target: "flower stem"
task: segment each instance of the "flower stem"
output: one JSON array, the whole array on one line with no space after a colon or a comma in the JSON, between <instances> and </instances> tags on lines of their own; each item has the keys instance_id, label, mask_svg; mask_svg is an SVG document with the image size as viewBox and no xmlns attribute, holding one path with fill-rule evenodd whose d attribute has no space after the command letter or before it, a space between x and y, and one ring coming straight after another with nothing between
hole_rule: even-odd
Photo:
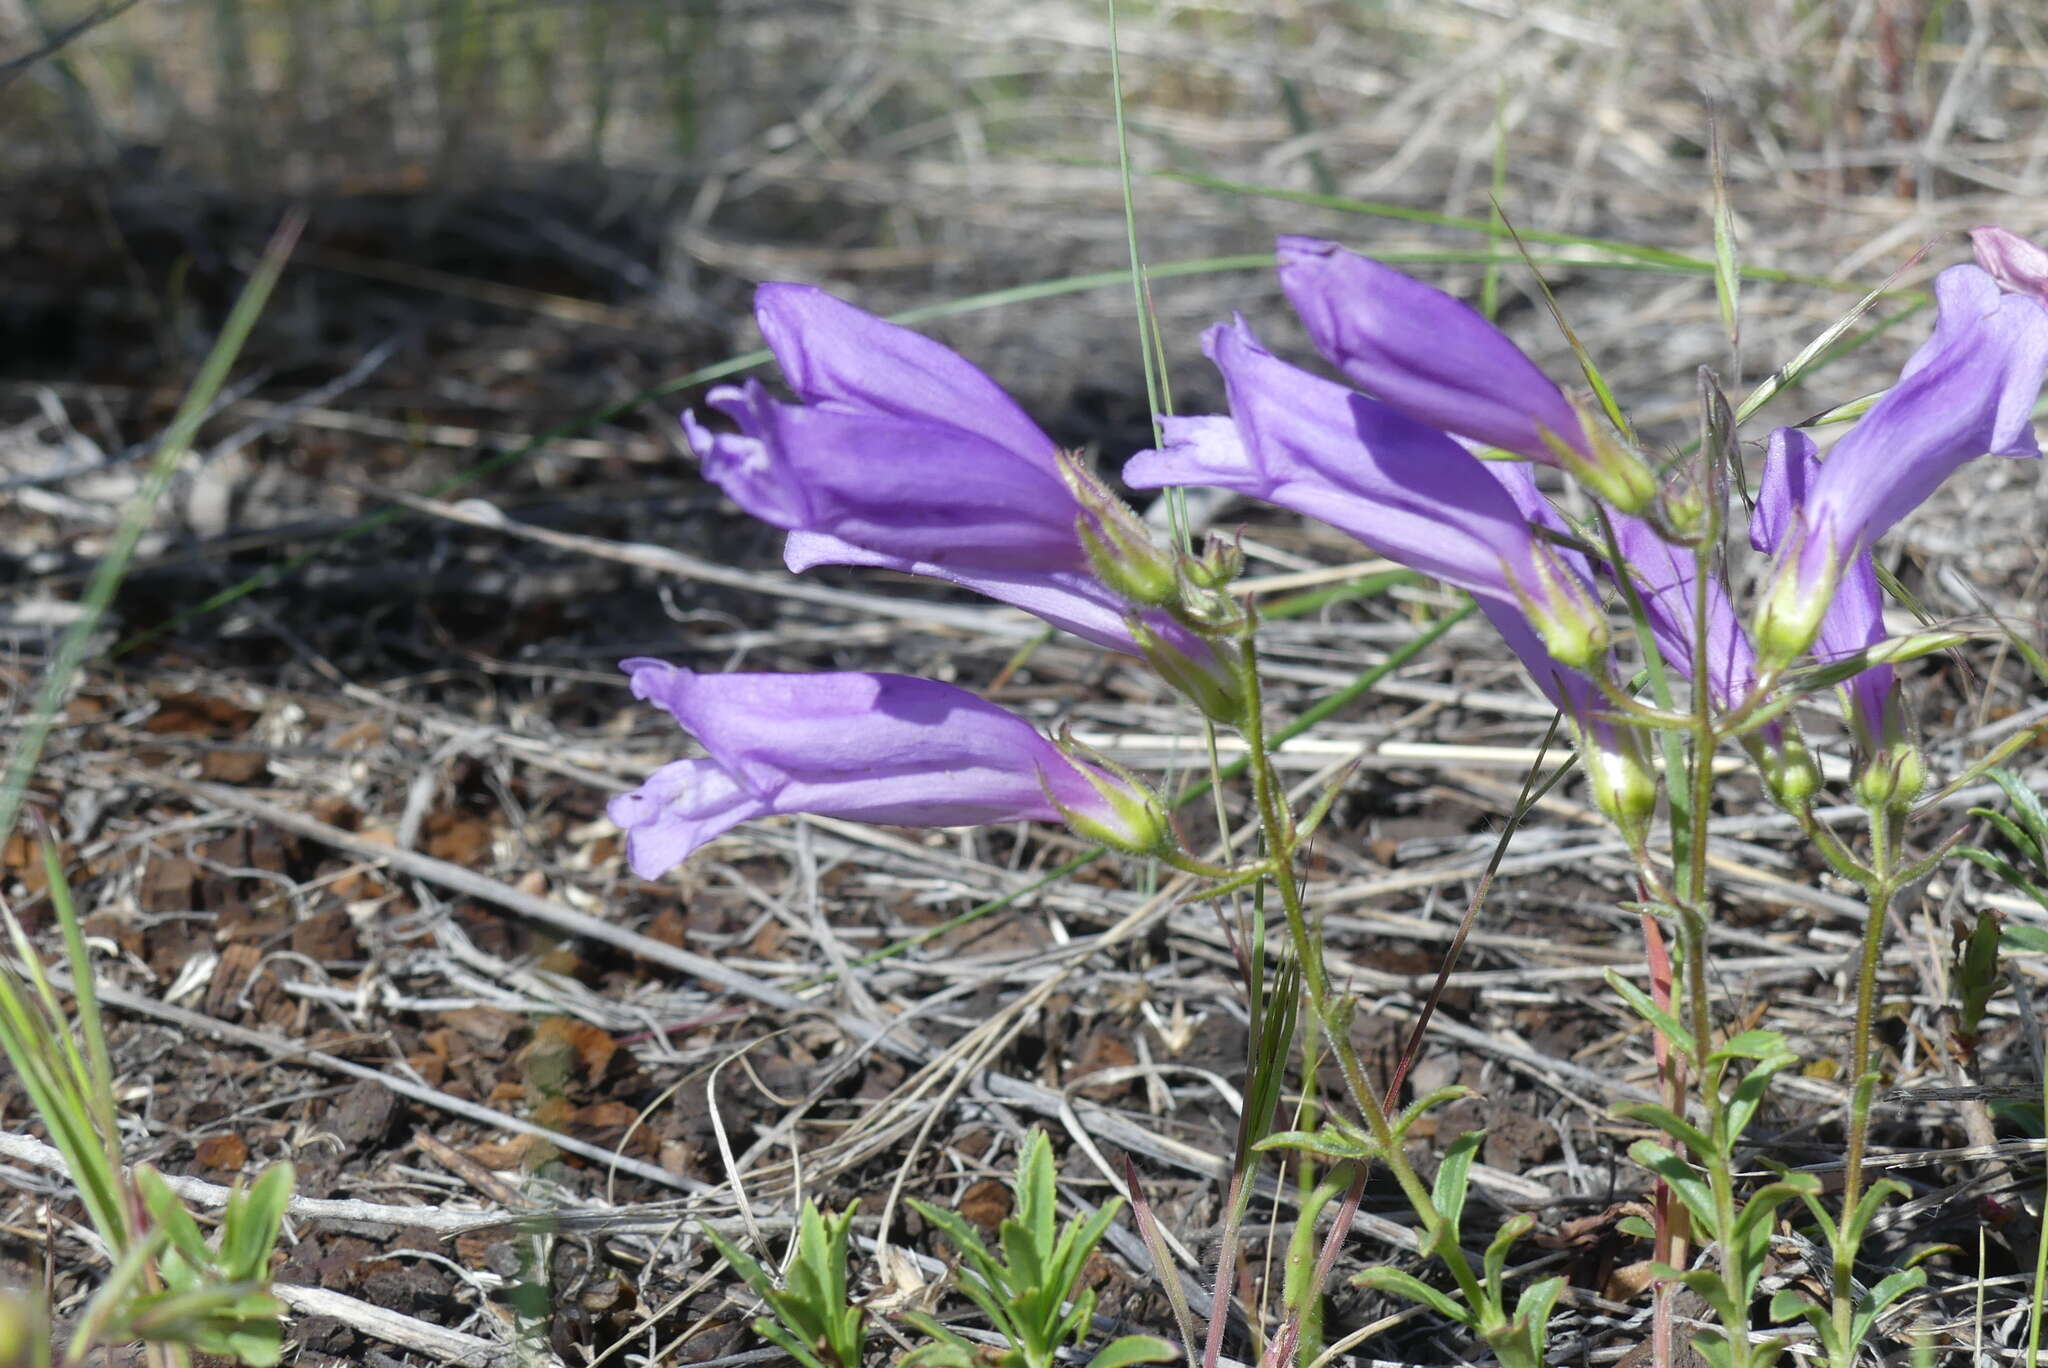
<instances>
[{"instance_id":1,"label":"flower stem","mask_svg":"<svg viewBox=\"0 0 2048 1368\"><path fill-rule=\"evenodd\" d=\"M1297 830L1284 802L1283 790L1266 744L1262 695L1252 642L1253 624L1248 621L1242 630L1242 695L1245 705L1239 728L1246 742L1255 801L1274 878L1313 1015L1332 1050L1347 1085L1386 1164L1424 1227L1424 1250L1442 1259L1476 1318L1486 1303L1480 1283L1458 1241L1444 1238L1444 1220L1429 1191L1407 1157L1388 1115L1392 1099L1383 1101L1368 1079L1349 1033L1348 1016L1333 999L1319 935L1310 927L1296 874Z\"/></svg>"},{"instance_id":2,"label":"flower stem","mask_svg":"<svg viewBox=\"0 0 2048 1368\"><path fill-rule=\"evenodd\" d=\"M1869 907L1859 958L1854 1025L1848 1061L1851 1092L1840 1217L1833 1252L1831 1308L1837 1343L1853 1359L1856 1348L1850 1341L1855 1304L1853 1276L1857 1250L1856 1212L1862 1198L1873 1089L1864 1085L1876 1068L1872 1053L1877 973L1894 884L1897 850L1896 814L1874 805L1871 811L1872 863L1867 887Z\"/></svg>"}]
</instances>

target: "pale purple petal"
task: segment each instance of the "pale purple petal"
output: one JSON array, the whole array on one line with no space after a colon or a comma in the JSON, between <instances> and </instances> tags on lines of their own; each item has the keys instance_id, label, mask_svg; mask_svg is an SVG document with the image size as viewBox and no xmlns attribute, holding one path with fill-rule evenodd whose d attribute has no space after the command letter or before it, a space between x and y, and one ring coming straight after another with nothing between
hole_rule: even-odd
<instances>
[{"instance_id":1,"label":"pale purple petal","mask_svg":"<svg viewBox=\"0 0 2048 1368\"><path fill-rule=\"evenodd\" d=\"M772 811L768 803L749 793L709 759L685 759L657 769L638 789L615 797L607 805L607 817L627 833L627 861L635 874L644 879L658 878L697 849L738 824Z\"/></svg>"},{"instance_id":2,"label":"pale purple petal","mask_svg":"<svg viewBox=\"0 0 2048 1368\"><path fill-rule=\"evenodd\" d=\"M1789 533L1796 528L1822 465L1814 442L1796 429L1780 428L1772 434L1751 525L1751 543L1758 551L1777 553ZM1878 644L1888 638L1883 618L1884 598L1869 551L1853 556L1840 573L1820 626L1814 649L1815 658L1824 663L1847 658ZM1867 747L1880 744L1892 726L1894 671L1890 665L1879 665L1854 676L1843 686L1850 719Z\"/></svg>"},{"instance_id":3,"label":"pale purple petal","mask_svg":"<svg viewBox=\"0 0 2048 1368\"><path fill-rule=\"evenodd\" d=\"M629 833L629 860L641 877L654 877L733 824L759 815L808 813L893 825L956 826L1025 819L1060 820L1061 805L1112 830L1129 825L1097 785L1122 790L1123 781L1070 760L1028 722L957 687L907 676L865 673L700 675L655 659L623 661L635 695L666 710L705 747L709 758L666 765L637 790L612 801L607 813Z\"/></svg>"},{"instance_id":4,"label":"pale purple petal","mask_svg":"<svg viewBox=\"0 0 2048 1368\"><path fill-rule=\"evenodd\" d=\"M1770 437L1749 530L1749 539L1753 549L1766 554L1776 554L1794 529L1808 498L1808 489L1820 466L1817 446L1807 434L1795 428L1777 428Z\"/></svg>"},{"instance_id":5,"label":"pale purple petal","mask_svg":"<svg viewBox=\"0 0 2048 1368\"><path fill-rule=\"evenodd\" d=\"M1978 265L2006 291L2048 299L2048 252L2029 240L2000 227L1987 225L1971 230L1970 235Z\"/></svg>"},{"instance_id":6,"label":"pale purple petal","mask_svg":"<svg viewBox=\"0 0 2048 1368\"><path fill-rule=\"evenodd\" d=\"M1516 584L1534 584L1530 529L1506 489L1458 443L1382 405L1279 360L1262 348L1242 321L1209 329L1203 348L1223 373L1231 407L1231 419L1167 420L1165 448L1136 456L1124 469L1125 481L1139 488L1198 483L1234 489L1336 526L1391 559L1474 593L1514 599Z\"/></svg>"},{"instance_id":7,"label":"pale purple petal","mask_svg":"<svg viewBox=\"0 0 2048 1368\"><path fill-rule=\"evenodd\" d=\"M812 286L768 282L757 289L755 306L758 325L794 391L810 405L959 428L1054 473L1055 444L990 377L943 344L905 327L885 321Z\"/></svg>"},{"instance_id":8,"label":"pale purple petal","mask_svg":"<svg viewBox=\"0 0 2048 1368\"><path fill-rule=\"evenodd\" d=\"M1321 240L1291 236L1278 239L1280 283L1320 351L1352 381L1376 398L1421 423L1555 466L1559 459L1542 437L1546 430L1583 453L1588 451L1580 422L1561 391L1510 339L1463 302L1388 266Z\"/></svg>"},{"instance_id":9,"label":"pale purple petal","mask_svg":"<svg viewBox=\"0 0 2048 1368\"><path fill-rule=\"evenodd\" d=\"M779 403L753 382L712 391L707 402L736 420L742 435L724 440L691 421L686 427L709 477L750 513L786 530L821 531L876 551L936 562L996 567L1079 566L1085 558L1074 529L1076 504L1059 477L965 430L921 424L910 420Z\"/></svg>"},{"instance_id":10,"label":"pale purple petal","mask_svg":"<svg viewBox=\"0 0 2048 1368\"><path fill-rule=\"evenodd\" d=\"M1936 283L1944 315L1936 331L1946 339L1940 349L1923 349L1911 374L1883 396L1833 449L1812 482L1804 512L1800 570L1804 582L1819 583L1831 558L1838 566L1865 549L1926 498L1959 466L1981 454L2037 454L2030 416L2048 366L2048 314L2030 297L2000 294L1987 310L1975 267L1955 267Z\"/></svg>"},{"instance_id":11,"label":"pale purple petal","mask_svg":"<svg viewBox=\"0 0 2048 1368\"><path fill-rule=\"evenodd\" d=\"M1612 516L1621 553L1634 573L1636 586L1660 656L1686 679L1693 677L1698 581L1695 556L1691 548L1671 545L1645 520L1616 513ZM1724 584L1717 576L1710 576L1706 588L1708 694L1718 707L1729 708L1747 698L1755 683L1755 653L1740 624Z\"/></svg>"}]
</instances>

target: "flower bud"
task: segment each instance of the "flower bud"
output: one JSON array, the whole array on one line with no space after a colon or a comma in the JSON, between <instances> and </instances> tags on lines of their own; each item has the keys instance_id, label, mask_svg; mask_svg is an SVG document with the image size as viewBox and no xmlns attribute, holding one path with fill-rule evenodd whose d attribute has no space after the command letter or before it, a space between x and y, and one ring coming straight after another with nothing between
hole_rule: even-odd
<instances>
[{"instance_id":1,"label":"flower bud","mask_svg":"<svg viewBox=\"0 0 2048 1368\"><path fill-rule=\"evenodd\" d=\"M1891 740L1866 758L1854 781L1854 793L1859 804L1868 809L1897 813L1908 807L1925 785L1927 776L1924 757L1918 747L1909 740L1900 737Z\"/></svg>"},{"instance_id":2,"label":"flower bud","mask_svg":"<svg viewBox=\"0 0 2048 1368\"><path fill-rule=\"evenodd\" d=\"M1151 668L1170 686L1195 703L1208 718L1233 726L1243 720L1245 697L1239 673L1235 666L1239 648L1227 640L1182 638L1185 630L1170 622L1150 622L1135 613L1126 619L1127 627Z\"/></svg>"},{"instance_id":3,"label":"flower bud","mask_svg":"<svg viewBox=\"0 0 2048 1368\"><path fill-rule=\"evenodd\" d=\"M1760 735L1744 739L1770 798L1782 808L1795 813L1805 811L1821 788L1823 777L1815 760L1796 732L1777 728L1775 735Z\"/></svg>"},{"instance_id":4,"label":"flower bud","mask_svg":"<svg viewBox=\"0 0 2048 1368\"><path fill-rule=\"evenodd\" d=\"M1561 562L1553 549L1540 543L1531 547L1531 560L1539 583L1533 586L1518 584L1514 587L1522 609L1554 660L1573 669L1592 671L1604 657L1610 640L1608 620L1599 602L1588 592L1582 581Z\"/></svg>"},{"instance_id":5,"label":"flower bud","mask_svg":"<svg viewBox=\"0 0 2048 1368\"><path fill-rule=\"evenodd\" d=\"M1212 536L1199 557L1183 561L1183 572L1189 582L1203 589L1220 590L1236 580L1243 570L1244 556L1241 548L1235 542Z\"/></svg>"},{"instance_id":6,"label":"flower bud","mask_svg":"<svg viewBox=\"0 0 2048 1368\"><path fill-rule=\"evenodd\" d=\"M1807 572L1805 547L1797 540L1780 555L1779 565L1759 605L1752 629L1760 669L1767 673L1780 670L1811 649L1819 635L1835 592L1839 569L1832 553L1820 557L1820 571L1817 575Z\"/></svg>"},{"instance_id":7,"label":"flower bud","mask_svg":"<svg viewBox=\"0 0 2048 1368\"><path fill-rule=\"evenodd\" d=\"M1580 729L1580 754L1596 804L1634 850L1645 844L1658 799L1659 787L1658 775L1647 759L1639 734L1634 728L1612 728L1602 723L1592 723Z\"/></svg>"},{"instance_id":8,"label":"flower bud","mask_svg":"<svg viewBox=\"0 0 2048 1368\"><path fill-rule=\"evenodd\" d=\"M1649 510L1660 489L1657 475L1639 454L1622 444L1604 425L1595 419L1577 401L1568 399L1585 440L1583 449L1563 435L1542 430L1542 438L1560 465L1602 500L1623 513L1638 517Z\"/></svg>"},{"instance_id":9,"label":"flower bud","mask_svg":"<svg viewBox=\"0 0 2048 1368\"><path fill-rule=\"evenodd\" d=\"M1099 802L1071 805L1061 801L1041 772L1047 797L1070 830L1084 838L1129 854L1144 855L1165 851L1172 842L1172 827L1164 804L1132 772L1077 742L1064 727L1058 741L1059 748L1078 763L1077 768L1094 790Z\"/></svg>"},{"instance_id":10,"label":"flower bud","mask_svg":"<svg viewBox=\"0 0 2048 1368\"><path fill-rule=\"evenodd\" d=\"M1160 607L1177 601L1180 591L1174 556L1157 545L1144 522L1072 453L1063 452L1057 457L1059 473L1077 502L1075 530L1097 577L1116 593L1138 605Z\"/></svg>"}]
</instances>

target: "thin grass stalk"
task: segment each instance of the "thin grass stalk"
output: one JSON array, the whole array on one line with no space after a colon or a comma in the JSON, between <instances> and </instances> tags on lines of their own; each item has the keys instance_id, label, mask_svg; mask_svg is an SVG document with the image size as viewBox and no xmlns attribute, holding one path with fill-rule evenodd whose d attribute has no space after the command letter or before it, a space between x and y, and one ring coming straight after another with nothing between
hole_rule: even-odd
<instances>
[{"instance_id":1,"label":"thin grass stalk","mask_svg":"<svg viewBox=\"0 0 2048 1368\"><path fill-rule=\"evenodd\" d=\"M296 210L288 215L272 238L166 432L141 485L123 509L121 520L83 595L79 615L61 638L0 787L0 842L11 834L31 779L75 675L85 661L91 639L113 599L144 530L264 308L303 227L304 215Z\"/></svg>"}]
</instances>

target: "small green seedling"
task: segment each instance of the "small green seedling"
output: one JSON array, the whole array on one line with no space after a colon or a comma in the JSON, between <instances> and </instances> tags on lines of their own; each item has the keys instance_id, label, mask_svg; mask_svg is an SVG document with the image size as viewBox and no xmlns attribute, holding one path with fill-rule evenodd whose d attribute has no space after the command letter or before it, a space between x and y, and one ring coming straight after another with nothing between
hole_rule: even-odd
<instances>
[{"instance_id":1,"label":"small green seedling","mask_svg":"<svg viewBox=\"0 0 2048 1368\"><path fill-rule=\"evenodd\" d=\"M707 1226L703 1232L724 1259L735 1268L751 1290L766 1302L774 1316L755 1319L755 1332L782 1349L804 1368L860 1368L865 1337L864 1308L849 1301L846 1268L848 1242L857 1202L836 1216L822 1216L814 1202L807 1201L800 1214L796 1239L781 1288L761 1264Z\"/></svg>"},{"instance_id":2,"label":"small green seedling","mask_svg":"<svg viewBox=\"0 0 2048 1368\"><path fill-rule=\"evenodd\" d=\"M1106 1203L1084 1223L1077 1217L1057 1229L1055 1173L1050 1143L1043 1132L1034 1130L1026 1144L1014 1178L1015 1214L1001 1223L998 1233L999 1256L988 1248L974 1228L958 1214L912 1199L911 1206L961 1253L960 1286L1009 1342L1009 1349L993 1353L943 1328L929 1316L914 1312L906 1317L935 1340L902 1359L903 1368L1052 1368L1063 1345L1078 1347L1087 1335L1097 1299L1093 1290L1075 1295L1075 1285L1086 1262L1121 1207L1121 1198ZM1118 1368L1124 1364L1173 1361L1177 1355L1165 1342L1150 1336L1126 1336L1111 1343L1089 1359L1088 1368Z\"/></svg>"},{"instance_id":3,"label":"small green seedling","mask_svg":"<svg viewBox=\"0 0 2048 1368\"><path fill-rule=\"evenodd\" d=\"M43 852L51 902L63 939L77 1019L65 1012L56 983L10 910L0 909L14 964L0 960L0 1047L61 1154L94 1229L114 1259L112 1272L84 1308L63 1359L67 1363L82 1361L92 1350L139 1339L151 1348L150 1362L187 1362L191 1349L235 1357L252 1368L269 1368L281 1359L283 1306L268 1293L270 1261L295 1180L290 1164L272 1164L251 1187L231 1195L213 1243L160 1174L147 1165L125 1168L120 1142L113 1074L81 923L60 863L47 842Z\"/></svg>"}]
</instances>

